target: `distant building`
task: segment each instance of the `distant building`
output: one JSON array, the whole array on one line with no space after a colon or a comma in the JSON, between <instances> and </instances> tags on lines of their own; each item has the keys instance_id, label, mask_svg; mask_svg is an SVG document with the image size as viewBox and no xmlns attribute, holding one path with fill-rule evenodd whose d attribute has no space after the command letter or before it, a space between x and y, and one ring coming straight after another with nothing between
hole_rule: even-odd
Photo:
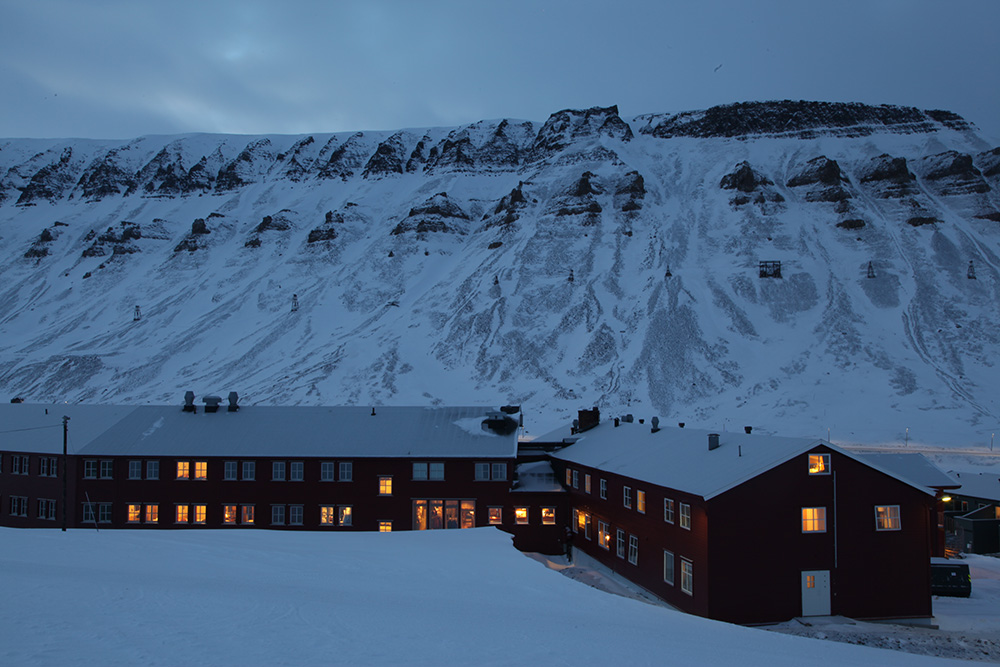
<instances>
[{"instance_id":1,"label":"distant building","mask_svg":"<svg viewBox=\"0 0 1000 667\"><path fill-rule=\"evenodd\" d=\"M949 473L962 486L951 494L951 498L946 507L954 525L958 547L963 551L969 553L988 554L1000 552L1000 472L957 472L953 471Z\"/></svg>"}]
</instances>

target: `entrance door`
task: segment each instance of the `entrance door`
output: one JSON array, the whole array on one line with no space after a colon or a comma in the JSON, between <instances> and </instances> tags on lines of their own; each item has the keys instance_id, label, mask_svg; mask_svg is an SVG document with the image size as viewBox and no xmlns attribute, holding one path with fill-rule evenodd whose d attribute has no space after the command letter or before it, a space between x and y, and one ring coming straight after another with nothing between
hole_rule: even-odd
<instances>
[{"instance_id":1,"label":"entrance door","mask_svg":"<svg viewBox=\"0 0 1000 667\"><path fill-rule=\"evenodd\" d=\"M826 616L831 614L830 595L830 573L827 569L822 571L805 571L801 572L802 606L802 616Z\"/></svg>"}]
</instances>

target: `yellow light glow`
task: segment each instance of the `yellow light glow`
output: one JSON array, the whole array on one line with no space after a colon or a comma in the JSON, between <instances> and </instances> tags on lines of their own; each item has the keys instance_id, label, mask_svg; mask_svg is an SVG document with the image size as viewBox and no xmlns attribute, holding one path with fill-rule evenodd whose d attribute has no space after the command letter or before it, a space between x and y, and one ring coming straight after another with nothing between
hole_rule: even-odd
<instances>
[{"instance_id":1,"label":"yellow light glow","mask_svg":"<svg viewBox=\"0 0 1000 667\"><path fill-rule=\"evenodd\" d=\"M829 472L828 463L828 455L824 454L809 454L809 463L808 470L809 474L823 474Z\"/></svg>"},{"instance_id":2,"label":"yellow light glow","mask_svg":"<svg viewBox=\"0 0 1000 667\"><path fill-rule=\"evenodd\" d=\"M392 532L392 521L379 521L379 532Z\"/></svg>"},{"instance_id":3,"label":"yellow light glow","mask_svg":"<svg viewBox=\"0 0 1000 667\"><path fill-rule=\"evenodd\" d=\"M944 496L942 496L940 500L943 502L951 502L952 500L952 498L950 496L946 495Z\"/></svg>"},{"instance_id":4,"label":"yellow light glow","mask_svg":"<svg viewBox=\"0 0 1000 667\"><path fill-rule=\"evenodd\" d=\"M207 479L207 462L201 461L203 462L195 462L195 479L203 480Z\"/></svg>"},{"instance_id":5,"label":"yellow light glow","mask_svg":"<svg viewBox=\"0 0 1000 667\"><path fill-rule=\"evenodd\" d=\"M177 462L177 479L189 479L189 462Z\"/></svg>"},{"instance_id":6,"label":"yellow light glow","mask_svg":"<svg viewBox=\"0 0 1000 667\"><path fill-rule=\"evenodd\" d=\"M528 524L528 507L516 507L514 510L515 519L516 523L521 524Z\"/></svg>"}]
</instances>

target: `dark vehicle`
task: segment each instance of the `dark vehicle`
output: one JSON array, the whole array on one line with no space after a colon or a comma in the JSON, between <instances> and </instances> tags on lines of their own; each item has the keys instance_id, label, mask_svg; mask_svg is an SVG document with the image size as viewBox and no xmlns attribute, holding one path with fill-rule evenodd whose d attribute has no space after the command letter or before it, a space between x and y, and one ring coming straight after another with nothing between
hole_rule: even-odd
<instances>
[{"instance_id":1,"label":"dark vehicle","mask_svg":"<svg viewBox=\"0 0 1000 667\"><path fill-rule=\"evenodd\" d=\"M931 591L932 595L960 597L969 597L971 593L971 577L968 564L943 558L933 558L931 564Z\"/></svg>"}]
</instances>

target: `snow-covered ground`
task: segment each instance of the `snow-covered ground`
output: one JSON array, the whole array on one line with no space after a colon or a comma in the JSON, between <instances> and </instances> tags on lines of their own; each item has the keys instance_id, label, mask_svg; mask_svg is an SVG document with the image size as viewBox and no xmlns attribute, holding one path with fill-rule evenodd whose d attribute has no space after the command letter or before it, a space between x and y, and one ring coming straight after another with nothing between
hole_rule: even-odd
<instances>
[{"instance_id":1,"label":"snow-covered ground","mask_svg":"<svg viewBox=\"0 0 1000 667\"><path fill-rule=\"evenodd\" d=\"M833 642L825 642L713 622L581 585L514 550L506 534L487 528L458 531L335 534L311 532L233 531L78 531L0 529L0 584L5 600L0 609L0 665L361 664L641 664L774 666L948 664L935 658ZM976 559L975 592L970 600L935 600L935 610L950 610L942 616L985 632L996 627L1000 571L987 559ZM989 588L979 580L991 576Z\"/></svg>"}]
</instances>

